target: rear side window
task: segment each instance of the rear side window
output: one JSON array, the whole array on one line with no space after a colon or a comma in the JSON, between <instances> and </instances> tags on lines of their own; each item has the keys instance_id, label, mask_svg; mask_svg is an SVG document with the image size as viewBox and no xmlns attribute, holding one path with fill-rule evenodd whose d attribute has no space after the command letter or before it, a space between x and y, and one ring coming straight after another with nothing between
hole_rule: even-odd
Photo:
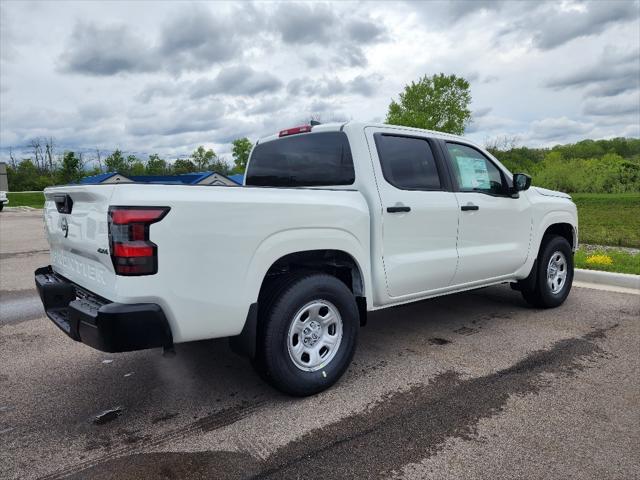
<instances>
[{"instance_id":1,"label":"rear side window","mask_svg":"<svg viewBox=\"0 0 640 480\"><path fill-rule=\"evenodd\" d=\"M425 139L379 134L376 138L376 144L384 177L392 185L400 189L411 190L441 190L441 183L433 153L429 142Z\"/></svg>"},{"instance_id":2,"label":"rear side window","mask_svg":"<svg viewBox=\"0 0 640 480\"><path fill-rule=\"evenodd\" d=\"M246 185L284 187L325 186L350 185L354 183L355 177L352 156L346 135L342 132L324 132L320 133L297 135L280 139L257 145L253 151L247 172Z\"/></svg>"}]
</instances>

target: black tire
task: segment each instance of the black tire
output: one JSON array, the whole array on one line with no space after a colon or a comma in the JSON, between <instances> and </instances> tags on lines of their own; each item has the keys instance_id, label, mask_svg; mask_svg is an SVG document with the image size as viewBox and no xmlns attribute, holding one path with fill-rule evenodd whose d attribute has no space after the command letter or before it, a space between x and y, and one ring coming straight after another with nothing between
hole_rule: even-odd
<instances>
[{"instance_id":1,"label":"black tire","mask_svg":"<svg viewBox=\"0 0 640 480\"><path fill-rule=\"evenodd\" d=\"M544 236L540 249L534 271L530 274L531 278L525 280L519 283L519 287L524 298L528 303L535 307L542 308L553 308L562 304L566 299L570 292L573 280L574 272L573 252L569 243L564 237L554 235ZM549 266L552 256L558 259L564 260L564 267L566 270L566 275L560 284L554 283L558 289L555 292L548 282L547 275Z\"/></svg>"},{"instance_id":2,"label":"black tire","mask_svg":"<svg viewBox=\"0 0 640 480\"><path fill-rule=\"evenodd\" d=\"M321 273L309 273L284 277L274 281L261 296L256 356L253 361L253 365L263 378L275 388L285 393L295 396L306 396L315 394L328 388L338 381L348 367L355 351L359 327L359 314L354 295L343 282L332 276ZM317 301L330 302L336 309L342 321L342 338L331 360L314 371L305 371L298 367L289 353L289 330L294 320L303 307Z\"/></svg>"},{"instance_id":3,"label":"black tire","mask_svg":"<svg viewBox=\"0 0 640 480\"><path fill-rule=\"evenodd\" d=\"M3 202L0 202L0 212L3 210L4 204Z\"/></svg>"}]
</instances>

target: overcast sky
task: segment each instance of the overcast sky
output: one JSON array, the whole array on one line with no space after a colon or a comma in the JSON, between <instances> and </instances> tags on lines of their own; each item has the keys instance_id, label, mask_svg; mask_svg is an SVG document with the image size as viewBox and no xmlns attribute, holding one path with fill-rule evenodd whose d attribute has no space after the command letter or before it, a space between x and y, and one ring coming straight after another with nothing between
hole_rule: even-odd
<instances>
[{"instance_id":1,"label":"overcast sky","mask_svg":"<svg viewBox=\"0 0 640 480\"><path fill-rule=\"evenodd\" d=\"M155 152L170 157L186 155L201 143L227 154L232 139L244 136L254 139L319 116L321 121L344 120L383 121L390 101L412 80L439 72L460 74L471 82L473 119L466 134L478 142L501 135L518 136L520 144L545 146L588 138L640 136L640 3L636 0L608 2L436 2L316 3L58 2L1 2L0 83L0 156L7 156L9 146L18 150L36 136L53 136L59 149L119 149L144 155Z\"/></svg>"}]
</instances>

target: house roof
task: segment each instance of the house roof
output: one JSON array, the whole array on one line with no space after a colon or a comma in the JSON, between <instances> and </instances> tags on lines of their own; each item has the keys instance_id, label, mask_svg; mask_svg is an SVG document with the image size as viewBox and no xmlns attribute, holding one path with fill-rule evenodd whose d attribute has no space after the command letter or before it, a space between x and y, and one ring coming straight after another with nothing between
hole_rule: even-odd
<instances>
[{"instance_id":1,"label":"house roof","mask_svg":"<svg viewBox=\"0 0 640 480\"><path fill-rule=\"evenodd\" d=\"M244 181L244 174L233 174L235 175L230 175L226 178L228 178L233 181L239 185L243 185Z\"/></svg>"},{"instance_id":2,"label":"house roof","mask_svg":"<svg viewBox=\"0 0 640 480\"><path fill-rule=\"evenodd\" d=\"M189 184L197 184L209 177L216 174L229 179L241 186L245 175L238 174L226 176L216 172L208 171L203 172L198 172L176 175L138 175L126 176L131 181L143 183L156 183ZM82 178L79 182L81 184L98 184L103 182L116 175L125 176L116 172L108 172Z\"/></svg>"},{"instance_id":3,"label":"house roof","mask_svg":"<svg viewBox=\"0 0 640 480\"><path fill-rule=\"evenodd\" d=\"M153 183L170 183L195 184L214 173L212 172L199 172L195 173L191 173L178 175L141 175L129 176L130 179L136 182Z\"/></svg>"},{"instance_id":4,"label":"house roof","mask_svg":"<svg viewBox=\"0 0 640 480\"><path fill-rule=\"evenodd\" d=\"M118 174L117 172L106 172L108 173L103 173L91 176L87 176L80 179L79 184L98 184Z\"/></svg>"}]
</instances>

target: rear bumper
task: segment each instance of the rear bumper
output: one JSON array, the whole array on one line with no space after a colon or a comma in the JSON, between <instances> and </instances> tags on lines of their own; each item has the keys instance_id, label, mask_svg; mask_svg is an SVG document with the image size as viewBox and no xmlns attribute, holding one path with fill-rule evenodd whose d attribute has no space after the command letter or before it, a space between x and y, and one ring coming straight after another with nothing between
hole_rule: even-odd
<instances>
[{"instance_id":1,"label":"rear bumper","mask_svg":"<svg viewBox=\"0 0 640 480\"><path fill-rule=\"evenodd\" d=\"M54 272L48 265L35 271L35 283L48 317L65 333L73 339L105 352L121 352L160 347L171 347L173 343L171 330L161 307L153 303L125 304L110 302L78 286Z\"/></svg>"}]
</instances>

